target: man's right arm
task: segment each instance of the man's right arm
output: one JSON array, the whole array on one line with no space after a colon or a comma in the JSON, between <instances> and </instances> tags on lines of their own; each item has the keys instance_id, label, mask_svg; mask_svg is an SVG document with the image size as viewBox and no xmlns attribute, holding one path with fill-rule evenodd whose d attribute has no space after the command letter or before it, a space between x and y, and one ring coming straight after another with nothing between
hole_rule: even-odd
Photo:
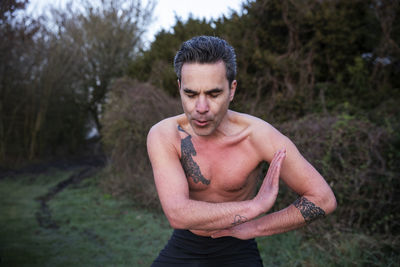
<instances>
[{"instance_id":1,"label":"man's right arm","mask_svg":"<svg viewBox=\"0 0 400 267\"><path fill-rule=\"evenodd\" d=\"M251 200L236 202L212 203L201 201L193 200L189 198L189 186L179 159L178 153L171 140L176 133L173 132L172 127L168 127L168 122L164 121L154 126L150 131L147 138L147 145L149 157L152 165L154 178L157 190L162 207L172 227L178 229L205 230L217 230L222 229L246 222L269 210L275 201L278 190L279 176L280 166L285 156L284 152L278 153L271 165L270 169L263 183L264 190L257 195L262 197L257 197Z\"/></svg>"}]
</instances>

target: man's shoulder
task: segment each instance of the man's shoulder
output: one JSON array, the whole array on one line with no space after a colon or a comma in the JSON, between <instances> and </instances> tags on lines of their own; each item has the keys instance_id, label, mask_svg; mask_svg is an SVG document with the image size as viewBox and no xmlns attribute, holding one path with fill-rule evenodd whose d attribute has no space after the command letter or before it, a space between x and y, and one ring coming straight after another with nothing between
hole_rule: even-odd
<instances>
[{"instance_id":1,"label":"man's shoulder","mask_svg":"<svg viewBox=\"0 0 400 267\"><path fill-rule=\"evenodd\" d=\"M185 116L184 114L183 114L175 116L164 119L161 121L152 126L148 134L148 139L150 138L154 139L155 137L156 139L161 138L166 141L175 139L177 135L177 128L180 123L180 122L184 120Z\"/></svg>"},{"instance_id":2,"label":"man's shoulder","mask_svg":"<svg viewBox=\"0 0 400 267\"><path fill-rule=\"evenodd\" d=\"M248 127L251 132L255 132L256 133L261 131L263 133L272 133L276 131L277 131L271 124L266 121L262 119L249 114L236 112L232 112L233 117L235 121L236 122L241 125L243 125L247 128Z\"/></svg>"},{"instance_id":3,"label":"man's shoulder","mask_svg":"<svg viewBox=\"0 0 400 267\"><path fill-rule=\"evenodd\" d=\"M178 123L181 118L183 114L175 116L167 118L166 118L157 123L151 127L150 131L154 131L167 130L174 127Z\"/></svg>"},{"instance_id":4,"label":"man's shoulder","mask_svg":"<svg viewBox=\"0 0 400 267\"><path fill-rule=\"evenodd\" d=\"M236 121L243 125L246 125L246 130L250 138L249 139L255 148L260 149L268 149L271 153L275 151L285 142L286 137L272 125L266 121L262 119L248 114L235 112Z\"/></svg>"}]
</instances>

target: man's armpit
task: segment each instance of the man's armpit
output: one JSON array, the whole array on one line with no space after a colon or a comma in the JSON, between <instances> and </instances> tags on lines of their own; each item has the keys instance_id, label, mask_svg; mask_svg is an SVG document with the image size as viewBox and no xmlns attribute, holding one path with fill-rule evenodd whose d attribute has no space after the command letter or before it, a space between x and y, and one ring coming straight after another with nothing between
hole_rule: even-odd
<instances>
[{"instance_id":1,"label":"man's armpit","mask_svg":"<svg viewBox=\"0 0 400 267\"><path fill-rule=\"evenodd\" d=\"M300 212L305 220L306 223L308 224L317 219L325 216L325 211L321 208L317 206L306 198L304 197L299 197L293 204Z\"/></svg>"}]
</instances>

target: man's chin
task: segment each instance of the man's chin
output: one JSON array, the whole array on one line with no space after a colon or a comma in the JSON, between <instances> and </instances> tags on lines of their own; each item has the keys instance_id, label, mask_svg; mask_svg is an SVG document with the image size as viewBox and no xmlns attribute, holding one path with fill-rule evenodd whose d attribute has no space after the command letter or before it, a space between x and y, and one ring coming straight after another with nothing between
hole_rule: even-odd
<instances>
[{"instance_id":1,"label":"man's chin","mask_svg":"<svg viewBox=\"0 0 400 267\"><path fill-rule=\"evenodd\" d=\"M192 124L192 128L195 134L199 136L208 136L212 134L214 130L214 128L210 125L208 125L204 127L200 127L194 124Z\"/></svg>"},{"instance_id":2,"label":"man's chin","mask_svg":"<svg viewBox=\"0 0 400 267\"><path fill-rule=\"evenodd\" d=\"M194 133L195 131L196 135L201 136L207 136L211 135L213 131L210 129L194 129Z\"/></svg>"}]
</instances>

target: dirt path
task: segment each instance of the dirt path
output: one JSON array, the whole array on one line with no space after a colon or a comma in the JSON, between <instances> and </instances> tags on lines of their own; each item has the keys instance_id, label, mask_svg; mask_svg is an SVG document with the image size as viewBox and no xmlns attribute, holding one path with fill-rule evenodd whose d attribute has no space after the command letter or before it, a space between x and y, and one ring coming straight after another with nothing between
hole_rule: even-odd
<instances>
[{"instance_id":1,"label":"dirt path","mask_svg":"<svg viewBox=\"0 0 400 267\"><path fill-rule=\"evenodd\" d=\"M36 199L40 204L40 209L36 213L36 218L40 227L49 229L50 228L56 229L59 227L56 222L52 220L51 212L48 206L48 202L53 198L59 193L67 187L72 184L77 185L83 180L94 175L98 170L99 172L100 167L94 166L87 166L81 168L73 174L68 178L60 182L49 190L46 194L40 196Z\"/></svg>"}]
</instances>

